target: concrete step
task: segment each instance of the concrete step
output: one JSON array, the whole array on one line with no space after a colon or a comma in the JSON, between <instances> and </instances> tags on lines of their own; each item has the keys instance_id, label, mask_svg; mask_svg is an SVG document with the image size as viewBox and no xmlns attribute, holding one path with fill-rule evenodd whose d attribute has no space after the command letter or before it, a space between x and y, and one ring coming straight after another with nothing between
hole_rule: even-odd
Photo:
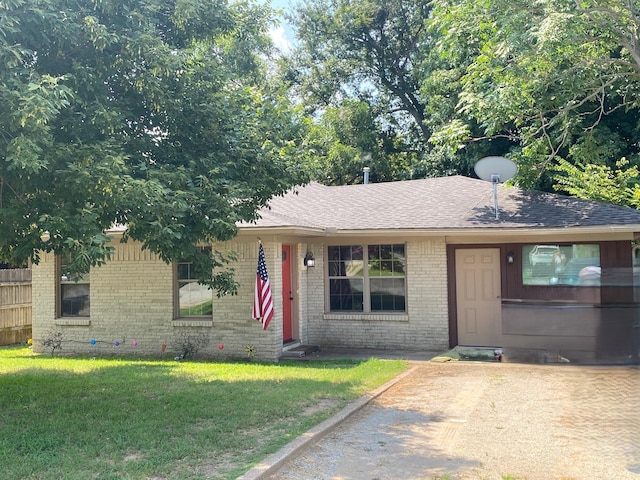
<instances>
[{"instance_id":1,"label":"concrete step","mask_svg":"<svg viewBox=\"0 0 640 480\"><path fill-rule=\"evenodd\" d=\"M299 345L299 346L292 348L287 349L282 352L281 358L298 358L303 357L312 353L320 351L320 346L308 345Z\"/></svg>"}]
</instances>

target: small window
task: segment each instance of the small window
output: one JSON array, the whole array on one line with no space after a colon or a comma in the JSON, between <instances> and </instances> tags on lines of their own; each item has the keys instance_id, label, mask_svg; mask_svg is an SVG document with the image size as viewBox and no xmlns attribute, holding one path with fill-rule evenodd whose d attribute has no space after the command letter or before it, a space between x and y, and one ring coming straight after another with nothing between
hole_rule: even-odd
<instances>
[{"instance_id":1,"label":"small window","mask_svg":"<svg viewBox=\"0 0 640 480\"><path fill-rule=\"evenodd\" d=\"M384 312L406 312L406 295L405 272L406 268L405 249L404 244L377 244L369 245L330 246L328 250L329 311Z\"/></svg>"},{"instance_id":2,"label":"small window","mask_svg":"<svg viewBox=\"0 0 640 480\"><path fill-rule=\"evenodd\" d=\"M213 294L212 289L205 285L199 284L191 262L178 262L175 269L176 307L176 317L211 317L213 312ZM203 247L207 249L210 251L210 247Z\"/></svg>"},{"instance_id":3,"label":"small window","mask_svg":"<svg viewBox=\"0 0 640 480\"><path fill-rule=\"evenodd\" d=\"M71 259L69 256L58 257L59 300L58 311L60 317L90 317L90 272L71 274L69 266Z\"/></svg>"},{"instance_id":4,"label":"small window","mask_svg":"<svg viewBox=\"0 0 640 480\"><path fill-rule=\"evenodd\" d=\"M524 285L534 285L547 286L551 285L574 286L599 286L601 274L599 244L578 244L568 245L546 244L524 245L522 249L522 276Z\"/></svg>"}]
</instances>

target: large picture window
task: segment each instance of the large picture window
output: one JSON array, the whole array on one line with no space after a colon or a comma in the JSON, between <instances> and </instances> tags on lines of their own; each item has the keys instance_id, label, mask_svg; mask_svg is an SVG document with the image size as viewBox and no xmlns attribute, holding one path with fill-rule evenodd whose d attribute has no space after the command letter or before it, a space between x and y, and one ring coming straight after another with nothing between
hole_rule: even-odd
<instances>
[{"instance_id":1,"label":"large picture window","mask_svg":"<svg viewBox=\"0 0 640 480\"><path fill-rule=\"evenodd\" d=\"M211 317L213 308L213 294L211 288L205 285L199 284L191 262L178 262L175 269L176 303L176 317Z\"/></svg>"},{"instance_id":2,"label":"large picture window","mask_svg":"<svg viewBox=\"0 0 640 480\"><path fill-rule=\"evenodd\" d=\"M62 256L57 258L58 264L59 294L59 305L58 309L60 317L90 317L90 276L89 272L71 274L69 266L72 257L66 256Z\"/></svg>"},{"instance_id":3,"label":"large picture window","mask_svg":"<svg viewBox=\"0 0 640 480\"><path fill-rule=\"evenodd\" d=\"M546 244L524 245L522 249L522 276L524 285L532 285L593 286L599 286L601 273L599 244L576 244L568 245Z\"/></svg>"},{"instance_id":4,"label":"large picture window","mask_svg":"<svg viewBox=\"0 0 640 480\"><path fill-rule=\"evenodd\" d=\"M376 244L367 245L329 246L328 253L329 308L333 312L341 311L372 312L406 312L406 288L405 275L406 267L405 248L404 244Z\"/></svg>"}]
</instances>

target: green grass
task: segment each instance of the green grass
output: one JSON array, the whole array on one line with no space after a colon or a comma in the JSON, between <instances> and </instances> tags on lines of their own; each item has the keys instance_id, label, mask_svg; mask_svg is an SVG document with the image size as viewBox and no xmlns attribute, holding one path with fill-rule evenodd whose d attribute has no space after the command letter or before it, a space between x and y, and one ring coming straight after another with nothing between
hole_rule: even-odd
<instances>
[{"instance_id":1,"label":"green grass","mask_svg":"<svg viewBox=\"0 0 640 480\"><path fill-rule=\"evenodd\" d=\"M279 364L185 362L139 359L63 358L34 355L29 348L0 348L0 462L2 479L201 479L234 479L272 453L355 398L386 382L407 367L407 362L371 359L367 361L329 361L283 362Z\"/></svg>"}]
</instances>

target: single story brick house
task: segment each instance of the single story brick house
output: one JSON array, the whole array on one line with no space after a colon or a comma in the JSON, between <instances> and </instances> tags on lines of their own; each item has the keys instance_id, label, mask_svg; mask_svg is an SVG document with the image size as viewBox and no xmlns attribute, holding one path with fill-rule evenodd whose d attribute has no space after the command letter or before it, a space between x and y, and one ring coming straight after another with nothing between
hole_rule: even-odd
<instances>
[{"instance_id":1,"label":"single story brick house","mask_svg":"<svg viewBox=\"0 0 640 480\"><path fill-rule=\"evenodd\" d=\"M498 185L496 210L491 183L454 175L442 178L331 187L313 183L273 200L256 224L243 224L233 241L213 247L236 252L235 276L241 285L237 296L219 297L190 279L188 264L168 265L135 242L120 243L121 230L112 230L115 255L76 284L64 276L64 261L47 253L33 269L33 330L34 342L55 334L62 338L61 353L167 355L179 354L181 342L206 340L198 344L200 356L214 358L243 358L249 353L259 360L276 361L289 349L300 345L428 351L443 350L458 345L498 347L548 353L574 361L637 363L640 325L638 283L632 268L640 266L640 254L636 243L640 237L640 210ZM259 239L264 247L275 312L267 329L251 317Z\"/></svg>"}]
</instances>

